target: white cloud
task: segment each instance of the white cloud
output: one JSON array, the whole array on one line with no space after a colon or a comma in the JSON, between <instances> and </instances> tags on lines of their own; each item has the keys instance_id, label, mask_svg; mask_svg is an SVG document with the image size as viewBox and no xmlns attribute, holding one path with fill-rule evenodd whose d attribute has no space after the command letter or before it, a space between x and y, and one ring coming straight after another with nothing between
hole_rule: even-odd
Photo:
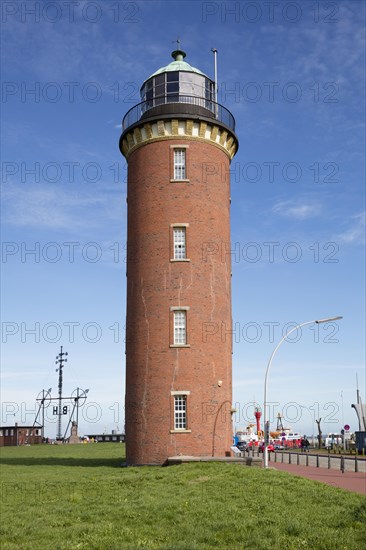
<instances>
[{"instance_id":1,"label":"white cloud","mask_svg":"<svg viewBox=\"0 0 366 550\"><path fill-rule=\"evenodd\" d=\"M102 186L98 192L95 188L77 192L73 190L54 187L34 186L10 186L2 192L3 210L3 222L12 226L46 228L51 229L65 229L72 230L98 226L107 219L111 222L119 221L123 212L122 193L118 194L119 201L113 192L109 192Z\"/></svg>"},{"instance_id":2,"label":"white cloud","mask_svg":"<svg viewBox=\"0 0 366 550\"><path fill-rule=\"evenodd\" d=\"M338 240L348 244L361 244L365 242L365 232L366 212L363 212L356 215L352 216L350 224L348 228L342 233L337 236Z\"/></svg>"},{"instance_id":3,"label":"white cloud","mask_svg":"<svg viewBox=\"0 0 366 550\"><path fill-rule=\"evenodd\" d=\"M321 212L321 208L319 204L315 203L297 203L289 201L281 201L274 205L272 209L273 212L279 215L299 220L303 220L314 217L318 216Z\"/></svg>"}]
</instances>

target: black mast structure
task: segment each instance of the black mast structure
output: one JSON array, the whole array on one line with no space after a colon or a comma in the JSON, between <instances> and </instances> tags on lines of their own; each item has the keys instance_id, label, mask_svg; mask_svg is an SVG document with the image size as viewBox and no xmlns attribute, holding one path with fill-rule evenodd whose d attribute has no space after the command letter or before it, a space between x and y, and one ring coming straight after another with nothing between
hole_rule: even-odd
<instances>
[{"instance_id":1,"label":"black mast structure","mask_svg":"<svg viewBox=\"0 0 366 550\"><path fill-rule=\"evenodd\" d=\"M37 425L36 424L40 426L42 430L42 439L44 439L44 435L45 413L45 408L46 408L50 405L52 388L47 389L49 390L44 390L44 389L39 393L37 399L35 400L40 402L37 414L36 415L32 428L33 428ZM42 425L38 420L38 416L39 418L40 413L42 413Z\"/></svg>"},{"instance_id":2,"label":"black mast structure","mask_svg":"<svg viewBox=\"0 0 366 550\"><path fill-rule=\"evenodd\" d=\"M61 346L60 353L56 357L56 364L60 365L56 370L56 372L59 372L58 387L58 424L56 440L63 440L61 428L62 414L63 414L62 407L62 400L63 400L62 396L63 374L62 370L64 366L64 362L68 360L63 358L69 354L63 351L63 346Z\"/></svg>"},{"instance_id":3,"label":"black mast structure","mask_svg":"<svg viewBox=\"0 0 366 550\"><path fill-rule=\"evenodd\" d=\"M79 409L84 405L89 393L89 389L84 390L78 386L71 395L63 396L63 370L64 364L67 360L68 353L63 351L63 347L61 345L60 352L56 357L56 363L58 367L55 371L59 373L58 382L58 397L51 397L51 387L47 390L42 390L35 401L39 402L38 410L32 427L42 427L42 436L44 439L45 410L53 401L58 401L58 406L53 406L53 415L58 417L56 422L58 422L56 440L61 441L65 441L70 424L76 419L75 423L78 428L79 422ZM62 416L68 414L69 409L69 405L61 405L65 401L73 404L72 410L70 409L70 415L66 430L63 436L62 432ZM42 425L39 418L42 414Z\"/></svg>"}]
</instances>

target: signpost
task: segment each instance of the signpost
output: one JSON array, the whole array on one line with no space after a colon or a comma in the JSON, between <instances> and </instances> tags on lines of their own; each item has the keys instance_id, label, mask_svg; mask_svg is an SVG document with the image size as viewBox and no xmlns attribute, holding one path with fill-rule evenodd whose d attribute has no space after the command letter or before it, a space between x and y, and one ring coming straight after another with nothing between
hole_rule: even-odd
<instances>
[{"instance_id":1,"label":"signpost","mask_svg":"<svg viewBox=\"0 0 366 550\"><path fill-rule=\"evenodd\" d=\"M345 439L345 433L349 433L350 427L348 424L345 424L343 429L341 430L342 440L342 445L345 450L346 448L346 441L349 441Z\"/></svg>"}]
</instances>

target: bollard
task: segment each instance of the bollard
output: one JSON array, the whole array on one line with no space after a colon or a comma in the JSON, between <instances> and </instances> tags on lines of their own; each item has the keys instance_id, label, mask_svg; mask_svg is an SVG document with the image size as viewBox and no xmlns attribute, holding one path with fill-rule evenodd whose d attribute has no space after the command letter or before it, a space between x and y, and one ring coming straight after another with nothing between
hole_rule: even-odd
<instances>
[{"instance_id":1,"label":"bollard","mask_svg":"<svg viewBox=\"0 0 366 550\"><path fill-rule=\"evenodd\" d=\"M316 467L319 468L319 456L317 453L316 458Z\"/></svg>"},{"instance_id":2,"label":"bollard","mask_svg":"<svg viewBox=\"0 0 366 550\"><path fill-rule=\"evenodd\" d=\"M282 451L281 455L282 453L282 464L284 461L284 454Z\"/></svg>"},{"instance_id":3,"label":"bollard","mask_svg":"<svg viewBox=\"0 0 366 550\"><path fill-rule=\"evenodd\" d=\"M291 464L291 459L292 455L293 454L289 453L289 464Z\"/></svg>"},{"instance_id":4,"label":"bollard","mask_svg":"<svg viewBox=\"0 0 366 550\"><path fill-rule=\"evenodd\" d=\"M355 473L359 472L358 471L358 463L357 454L355 457Z\"/></svg>"},{"instance_id":5,"label":"bollard","mask_svg":"<svg viewBox=\"0 0 366 550\"><path fill-rule=\"evenodd\" d=\"M309 456L307 453L306 458L306 466L309 466Z\"/></svg>"},{"instance_id":6,"label":"bollard","mask_svg":"<svg viewBox=\"0 0 366 550\"><path fill-rule=\"evenodd\" d=\"M331 469L331 462L330 455L328 455L328 469Z\"/></svg>"},{"instance_id":7,"label":"bollard","mask_svg":"<svg viewBox=\"0 0 366 550\"><path fill-rule=\"evenodd\" d=\"M275 455L275 464L277 461L277 453L276 451L274 457Z\"/></svg>"},{"instance_id":8,"label":"bollard","mask_svg":"<svg viewBox=\"0 0 366 550\"><path fill-rule=\"evenodd\" d=\"M341 461L340 468L342 472L343 474L345 470L344 458L342 454L341 459Z\"/></svg>"},{"instance_id":9,"label":"bollard","mask_svg":"<svg viewBox=\"0 0 366 550\"><path fill-rule=\"evenodd\" d=\"M297 454L297 465L299 465L299 456L300 456L298 452Z\"/></svg>"}]
</instances>

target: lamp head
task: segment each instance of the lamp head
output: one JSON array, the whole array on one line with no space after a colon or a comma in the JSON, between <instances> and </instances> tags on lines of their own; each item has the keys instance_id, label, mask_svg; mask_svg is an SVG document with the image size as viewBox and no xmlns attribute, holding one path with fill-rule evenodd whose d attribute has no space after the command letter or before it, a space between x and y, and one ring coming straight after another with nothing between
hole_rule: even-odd
<instances>
[{"instance_id":1,"label":"lamp head","mask_svg":"<svg viewBox=\"0 0 366 550\"><path fill-rule=\"evenodd\" d=\"M335 316L337 317L333 317L317 320L314 322L318 324L329 322L338 320L343 319L343 316Z\"/></svg>"}]
</instances>

